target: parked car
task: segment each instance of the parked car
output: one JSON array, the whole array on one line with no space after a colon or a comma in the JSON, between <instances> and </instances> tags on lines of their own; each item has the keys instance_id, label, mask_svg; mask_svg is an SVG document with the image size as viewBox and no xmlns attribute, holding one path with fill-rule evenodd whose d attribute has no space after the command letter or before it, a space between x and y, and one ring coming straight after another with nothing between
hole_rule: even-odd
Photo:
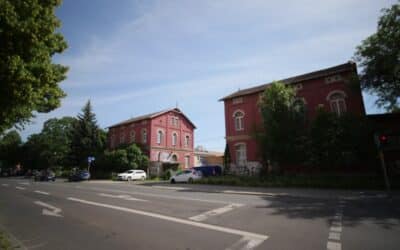
<instances>
[{"instance_id":1,"label":"parked car","mask_svg":"<svg viewBox=\"0 0 400 250\"><path fill-rule=\"evenodd\" d=\"M89 172L86 170L78 170L71 174L68 179L70 182L75 181L82 181L89 180L91 176Z\"/></svg>"},{"instance_id":2,"label":"parked car","mask_svg":"<svg viewBox=\"0 0 400 250\"><path fill-rule=\"evenodd\" d=\"M55 173L51 170L47 170L49 169L45 170L41 170L40 172L36 172L36 174L34 176L34 181L55 181L56 177Z\"/></svg>"},{"instance_id":3,"label":"parked car","mask_svg":"<svg viewBox=\"0 0 400 250\"><path fill-rule=\"evenodd\" d=\"M117 175L118 180L126 180L130 181L135 180L144 180L147 178L147 174L142 170L128 170L124 172Z\"/></svg>"},{"instance_id":4,"label":"parked car","mask_svg":"<svg viewBox=\"0 0 400 250\"><path fill-rule=\"evenodd\" d=\"M205 166L194 167L194 169L201 172L203 176L203 177L216 176L221 176L222 174L222 167L218 165L203 165Z\"/></svg>"},{"instance_id":5,"label":"parked car","mask_svg":"<svg viewBox=\"0 0 400 250\"><path fill-rule=\"evenodd\" d=\"M172 183L181 182L186 182L191 183L194 181L202 178L202 172L198 171L194 169L187 169L189 170L184 170L177 173L170 178L170 182Z\"/></svg>"}]
</instances>

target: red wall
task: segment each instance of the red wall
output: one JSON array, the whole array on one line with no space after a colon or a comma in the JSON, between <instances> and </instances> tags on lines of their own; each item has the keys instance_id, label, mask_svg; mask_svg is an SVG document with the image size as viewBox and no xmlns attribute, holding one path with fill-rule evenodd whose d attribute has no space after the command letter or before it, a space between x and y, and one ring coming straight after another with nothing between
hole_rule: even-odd
<instances>
[{"instance_id":1,"label":"red wall","mask_svg":"<svg viewBox=\"0 0 400 250\"><path fill-rule=\"evenodd\" d=\"M172 111L163 114L159 116L122 125L110 128L108 135L108 147L112 149L117 147L120 143L120 137L122 134L125 138L124 144L131 143L130 139L130 135L133 130L136 134L135 139L135 143L141 145L146 149L145 152L147 154L151 161L158 161L158 152L165 152L176 155L180 164L184 165L185 156L190 156L190 167L194 166L194 155L193 151L194 145L194 127L182 114ZM163 137L160 144L157 143L157 134L158 130L163 130ZM142 137L142 130L147 129L147 142L143 144ZM172 134L177 132L177 143L174 147L172 144ZM178 126L173 125L171 122L171 117L178 117ZM189 137L189 144L185 147L184 139L187 134ZM114 137L114 146L111 145L111 138Z\"/></svg>"},{"instance_id":2,"label":"red wall","mask_svg":"<svg viewBox=\"0 0 400 250\"><path fill-rule=\"evenodd\" d=\"M248 161L260 161L257 151L257 142L252 138L254 130L262 125L262 118L257 104L262 93L263 92L259 92L248 95L242 96L244 102L237 104L233 104L233 99L228 99L224 100L225 114L225 122L227 142L230 149L232 162L236 162L235 148L235 144L240 143L246 143ZM345 92L346 96L345 100L347 112L351 112L355 114L366 115L360 88L350 87L348 83L351 75L354 72L341 73L341 75L343 80L327 84L324 77L301 82L303 88L297 91L297 96L304 98L306 106L307 115L310 120L315 117L317 108L322 103L324 109L331 112L330 104L326 97L333 91L338 90ZM244 130L240 131L236 131L234 125L234 119L233 115L236 110L240 110L244 112Z\"/></svg>"}]
</instances>

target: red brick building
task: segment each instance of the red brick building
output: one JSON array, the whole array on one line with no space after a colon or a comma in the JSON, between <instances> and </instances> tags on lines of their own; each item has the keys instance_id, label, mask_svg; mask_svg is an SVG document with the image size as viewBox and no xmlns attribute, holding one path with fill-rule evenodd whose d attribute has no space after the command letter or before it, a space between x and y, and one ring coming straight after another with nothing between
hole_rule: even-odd
<instances>
[{"instance_id":1,"label":"red brick building","mask_svg":"<svg viewBox=\"0 0 400 250\"><path fill-rule=\"evenodd\" d=\"M112 149L122 144L137 143L148 156L151 163L159 163L178 164L185 169L194 166L194 133L195 125L178 108L174 108L137 117L119 123L109 127L108 138L108 148Z\"/></svg>"},{"instance_id":2,"label":"red brick building","mask_svg":"<svg viewBox=\"0 0 400 250\"><path fill-rule=\"evenodd\" d=\"M340 114L344 112L351 112L357 114L366 115L360 88L351 83L353 79L358 79L356 64L352 62L343 64L313 72L280 80L280 82L293 86L297 92L297 101L301 102L305 105L307 116L311 119L315 116L317 107ZM231 169L235 170L237 166L244 167L250 170L256 171L261 167L259 155L257 151L257 144L255 140L252 136L256 127L260 127L262 123L261 115L257 105L261 95L270 83L237 91L221 99L224 103L225 115L226 141L229 146L231 155Z\"/></svg>"}]
</instances>

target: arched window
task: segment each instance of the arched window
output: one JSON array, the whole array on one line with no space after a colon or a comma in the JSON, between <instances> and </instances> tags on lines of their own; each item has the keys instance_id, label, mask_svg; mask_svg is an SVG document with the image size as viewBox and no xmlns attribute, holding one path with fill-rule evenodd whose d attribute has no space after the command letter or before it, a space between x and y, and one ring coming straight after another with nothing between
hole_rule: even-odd
<instances>
[{"instance_id":1,"label":"arched window","mask_svg":"<svg viewBox=\"0 0 400 250\"><path fill-rule=\"evenodd\" d=\"M346 96L344 92L342 91L334 91L330 93L327 98L330 104L331 111L336 113L338 116L343 115L346 111L346 107L345 98Z\"/></svg>"},{"instance_id":2,"label":"arched window","mask_svg":"<svg viewBox=\"0 0 400 250\"><path fill-rule=\"evenodd\" d=\"M135 131L131 131L130 134L130 141L131 143L135 142Z\"/></svg>"},{"instance_id":3,"label":"arched window","mask_svg":"<svg viewBox=\"0 0 400 250\"><path fill-rule=\"evenodd\" d=\"M294 110L295 110L300 113L304 113L305 111L305 102L302 98L298 98L293 102L293 106Z\"/></svg>"},{"instance_id":4,"label":"arched window","mask_svg":"<svg viewBox=\"0 0 400 250\"><path fill-rule=\"evenodd\" d=\"M178 138L177 133L174 132L172 135L172 145L175 146L176 146L177 142L177 136Z\"/></svg>"},{"instance_id":5,"label":"arched window","mask_svg":"<svg viewBox=\"0 0 400 250\"><path fill-rule=\"evenodd\" d=\"M187 135L186 134L184 143L185 147L188 147L190 142L190 137L191 136Z\"/></svg>"},{"instance_id":6,"label":"arched window","mask_svg":"<svg viewBox=\"0 0 400 250\"><path fill-rule=\"evenodd\" d=\"M235 111L233 115L234 119L235 129L237 131L243 130L244 128L244 113L241 111Z\"/></svg>"},{"instance_id":7,"label":"arched window","mask_svg":"<svg viewBox=\"0 0 400 250\"><path fill-rule=\"evenodd\" d=\"M157 144L161 144L163 139L163 131L159 130L157 133Z\"/></svg>"},{"instance_id":8,"label":"arched window","mask_svg":"<svg viewBox=\"0 0 400 250\"><path fill-rule=\"evenodd\" d=\"M185 168L190 168L190 156L185 156Z\"/></svg>"},{"instance_id":9,"label":"arched window","mask_svg":"<svg viewBox=\"0 0 400 250\"><path fill-rule=\"evenodd\" d=\"M172 163L173 162L177 162L178 160L177 155L173 154L171 158Z\"/></svg>"},{"instance_id":10,"label":"arched window","mask_svg":"<svg viewBox=\"0 0 400 250\"><path fill-rule=\"evenodd\" d=\"M247 159L246 144L244 143L239 143L235 145L235 149L236 163L238 166L244 166L246 163Z\"/></svg>"},{"instance_id":11,"label":"arched window","mask_svg":"<svg viewBox=\"0 0 400 250\"><path fill-rule=\"evenodd\" d=\"M147 131L148 130L144 129L142 131L142 143L146 144L147 142Z\"/></svg>"}]
</instances>

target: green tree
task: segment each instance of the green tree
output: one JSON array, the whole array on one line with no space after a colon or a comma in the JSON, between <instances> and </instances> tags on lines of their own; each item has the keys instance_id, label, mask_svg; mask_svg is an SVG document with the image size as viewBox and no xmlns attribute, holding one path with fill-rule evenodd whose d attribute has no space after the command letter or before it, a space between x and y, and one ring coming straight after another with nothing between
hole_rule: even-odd
<instances>
[{"instance_id":1,"label":"green tree","mask_svg":"<svg viewBox=\"0 0 400 250\"><path fill-rule=\"evenodd\" d=\"M3 166L8 167L12 167L14 166L21 161L20 148L22 144L22 141L20 136L17 131L13 130L5 134L4 136L0 137L0 162L1 160Z\"/></svg>"},{"instance_id":2,"label":"green tree","mask_svg":"<svg viewBox=\"0 0 400 250\"><path fill-rule=\"evenodd\" d=\"M300 100L296 99L296 92L289 86L279 82L275 82L268 86L262 95L259 105L263 121L262 133L258 136L262 155L265 161L270 161L278 163L289 163L301 161L302 153L301 146L304 145L305 135L304 137L305 117L305 111L304 106Z\"/></svg>"},{"instance_id":3,"label":"green tree","mask_svg":"<svg viewBox=\"0 0 400 250\"><path fill-rule=\"evenodd\" d=\"M105 144L104 142L105 138L104 136L104 132L98 127L95 115L92 110L92 106L89 100L82 109L82 113L78 115L77 120L74 124L71 135L71 159L74 164L78 166L85 166L87 163L87 156L96 156L101 153L104 149Z\"/></svg>"},{"instance_id":4,"label":"green tree","mask_svg":"<svg viewBox=\"0 0 400 250\"><path fill-rule=\"evenodd\" d=\"M223 158L224 171L225 175L227 173L229 173L230 169L231 156L230 153L229 145L227 143L226 145Z\"/></svg>"},{"instance_id":5,"label":"green tree","mask_svg":"<svg viewBox=\"0 0 400 250\"><path fill-rule=\"evenodd\" d=\"M147 169L149 162L148 158L136 144L131 144L129 145L123 145L114 150L109 151L107 150L105 151L103 156L101 156L100 160L98 165L101 170L108 171L121 172L130 169L135 169L139 168L145 170Z\"/></svg>"},{"instance_id":6,"label":"green tree","mask_svg":"<svg viewBox=\"0 0 400 250\"><path fill-rule=\"evenodd\" d=\"M355 54L355 59L361 67L360 78L362 88L371 92L375 93L378 97L376 104L381 107L385 107L388 111L399 105L400 89L400 4L394 4L391 8L382 10L383 15L379 18L377 32L366 38L357 48Z\"/></svg>"},{"instance_id":7,"label":"green tree","mask_svg":"<svg viewBox=\"0 0 400 250\"><path fill-rule=\"evenodd\" d=\"M55 15L55 8L61 4L61 0L49 0L45 1L31 0L18 1L12 0L0 0L0 108L0 133L15 125L22 125L34 116L33 112L48 112L60 106L60 99L66 96L58 84L66 78L67 67L52 62L54 55L62 52L68 47L63 37L57 30L62 25Z\"/></svg>"}]
</instances>

